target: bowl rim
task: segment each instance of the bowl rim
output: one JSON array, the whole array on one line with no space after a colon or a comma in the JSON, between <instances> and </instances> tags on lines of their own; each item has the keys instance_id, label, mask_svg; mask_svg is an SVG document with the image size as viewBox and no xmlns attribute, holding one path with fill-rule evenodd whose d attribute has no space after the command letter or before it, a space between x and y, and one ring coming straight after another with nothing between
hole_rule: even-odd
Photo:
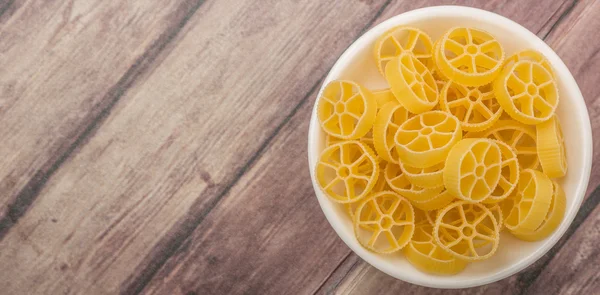
<instances>
[{"instance_id":1,"label":"bowl rim","mask_svg":"<svg viewBox=\"0 0 600 295\"><path fill-rule=\"evenodd\" d=\"M515 22L496 13L476 8L456 5L445 5L421 8L405 12L392 17L384 21L365 32L349 46L337 60L322 83L313 108L310 120L308 134L308 161L312 185L319 204L329 223L337 234L351 250L369 264L381 271L397 279L414 284L427 287L456 289L474 287L492 283L510 276L519 272L539 259L554 246L570 226L580 208L585 196L591 172L591 167L593 146L591 126L587 109L583 96L572 74L559 56L541 39L526 28ZM362 47L368 35L381 34L400 19L417 20L430 17L436 15L467 17L479 19L485 18L488 23L495 23L509 27L511 31L518 31L545 49L544 54L551 62L566 88L570 89L578 95L570 99L579 112L577 118L583 128L582 133L590 135L583 137L581 142L584 164L582 177L577 180L574 199L575 210L565 212L564 220L551 236L545 240L536 250L516 263L502 269L496 273L482 278L456 280L456 282L438 282L434 280L423 280L410 275L411 272L395 272L385 265L378 264L379 259L372 253L360 246L358 242L341 234L345 227L331 206L327 206L324 202L331 202L322 192L314 177L314 169L318 155L313 152L313 146L321 134L320 125L317 120L317 110L318 100L325 86L339 70L343 61L351 58Z\"/></svg>"}]
</instances>

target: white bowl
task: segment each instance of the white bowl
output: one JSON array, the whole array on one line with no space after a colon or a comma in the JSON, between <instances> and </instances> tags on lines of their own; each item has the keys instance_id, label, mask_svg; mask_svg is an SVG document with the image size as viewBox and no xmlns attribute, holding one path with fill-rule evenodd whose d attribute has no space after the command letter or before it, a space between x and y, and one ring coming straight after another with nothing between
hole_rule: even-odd
<instances>
[{"instance_id":1,"label":"white bowl","mask_svg":"<svg viewBox=\"0 0 600 295\"><path fill-rule=\"evenodd\" d=\"M557 112L563 126L568 162L568 174L558 182L564 187L567 198L567 206L565 216L560 226L550 237L538 242L523 242L506 233L501 234L501 241L498 251L491 259L469 264L463 272L453 276L436 276L419 271L408 262L400 252L390 255L381 255L368 251L359 244L354 235L351 222L344 212L342 206L331 201L320 189L314 178L315 165L320 153L324 148L325 133L320 129L316 113L316 103L311 117L308 140L308 155L310 171L313 185L317 198L326 217L333 228L345 243L360 257L376 268L400 280L424 286L439 288L464 288L488 284L505 278L520 271L534 262L547 252L565 232L574 218L584 198L590 174L592 159L592 136L589 117L583 97L571 73L554 51L533 33L520 25L502 16L483 10L458 6L437 6L410 11L391 18L368 31L351 45L341 56L331 70L323 83L325 85L334 79L346 79L356 81L371 89L378 89L388 87L385 81L378 71L372 52L373 45L377 38L389 29L398 25L410 25L424 30L436 41L446 30L454 26L476 27L492 33L502 44L508 56L522 49L531 48L543 53L551 63L557 75L560 97L560 102ZM324 90L322 85L319 95Z\"/></svg>"}]
</instances>

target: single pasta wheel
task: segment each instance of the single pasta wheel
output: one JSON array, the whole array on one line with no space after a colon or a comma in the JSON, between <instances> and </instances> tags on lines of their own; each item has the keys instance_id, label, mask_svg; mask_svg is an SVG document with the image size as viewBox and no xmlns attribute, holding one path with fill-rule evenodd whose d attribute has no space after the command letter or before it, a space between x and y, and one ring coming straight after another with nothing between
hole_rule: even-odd
<instances>
[{"instance_id":1,"label":"single pasta wheel","mask_svg":"<svg viewBox=\"0 0 600 295\"><path fill-rule=\"evenodd\" d=\"M545 238L555 231L563 219L566 207L566 198L563 189L553 180L553 194L549 210L544 220L536 230L532 231L522 230L524 231L513 231L512 234L521 240L530 241L538 241Z\"/></svg>"},{"instance_id":2,"label":"single pasta wheel","mask_svg":"<svg viewBox=\"0 0 600 295\"><path fill-rule=\"evenodd\" d=\"M500 202L508 197L515 189L519 180L520 168L515 150L507 144L498 140L493 140L499 147L502 154L501 173L498 184L489 197L483 200L484 203L492 204Z\"/></svg>"},{"instance_id":3,"label":"single pasta wheel","mask_svg":"<svg viewBox=\"0 0 600 295\"><path fill-rule=\"evenodd\" d=\"M441 182L438 187L430 188L423 188L413 185L406 177L402 172L400 168L397 164L387 163L384 172L384 176L388 185L396 192L403 196L412 201L426 201L431 199L439 194L443 189Z\"/></svg>"},{"instance_id":4,"label":"single pasta wheel","mask_svg":"<svg viewBox=\"0 0 600 295\"><path fill-rule=\"evenodd\" d=\"M388 191L392 189L387 185L387 183L383 174L385 172L381 169L378 177L377 181L373 187L370 192L370 194L373 194L378 193L384 191ZM354 216L356 209L360 202L361 201L355 201L357 202L343 204L344 208L350 217L353 222L354 220Z\"/></svg>"},{"instance_id":5,"label":"single pasta wheel","mask_svg":"<svg viewBox=\"0 0 600 295\"><path fill-rule=\"evenodd\" d=\"M481 204L474 203L469 203L465 201L457 201L440 210L437 215L433 235L435 240L438 245L458 258L469 261L483 260L492 256L497 249L499 242L499 228L495 218L490 210Z\"/></svg>"},{"instance_id":6,"label":"single pasta wheel","mask_svg":"<svg viewBox=\"0 0 600 295\"><path fill-rule=\"evenodd\" d=\"M362 246L376 253L391 253L402 249L410 240L413 235L415 225L414 212L410 203L405 199L396 193L388 191L384 191L372 195L359 204L355 216L354 229L356 237Z\"/></svg>"},{"instance_id":7,"label":"single pasta wheel","mask_svg":"<svg viewBox=\"0 0 600 295\"><path fill-rule=\"evenodd\" d=\"M497 144L493 140L482 138L477 139L473 138L460 140L449 152L443 172L444 185L445 185L450 194L465 201L472 202L480 202L489 197L497 185L500 179L502 158L500 149Z\"/></svg>"},{"instance_id":8,"label":"single pasta wheel","mask_svg":"<svg viewBox=\"0 0 600 295\"><path fill-rule=\"evenodd\" d=\"M525 124L533 125L541 123L551 118L554 114L559 101L558 89L555 81L551 73L549 72L539 63L527 60L521 60L504 69L498 78L494 82L494 91L498 101L502 107L512 118Z\"/></svg>"},{"instance_id":9,"label":"single pasta wheel","mask_svg":"<svg viewBox=\"0 0 600 295\"><path fill-rule=\"evenodd\" d=\"M434 53L435 64L439 67L444 76L459 84L467 86L478 86L487 84L493 81L501 71L505 56L504 50L498 41L490 34L484 31L472 28L456 27L448 31L439 41L439 47Z\"/></svg>"},{"instance_id":10,"label":"single pasta wheel","mask_svg":"<svg viewBox=\"0 0 600 295\"><path fill-rule=\"evenodd\" d=\"M394 137L401 124L403 123L412 116L401 104L396 101L391 101L381 108L376 118L373 130L374 145L378 155L383 159L389 162L398 163L398 156L397 149L394 142Z\"/></svg>"},{"instance_id":11,"label":"single pasta wheel","mask_svg":"<svg viewBox=\"0 0 600 295\"><path fill-rule=\"evenodd\" d=\"M408 261L417 268L423 271L434 274L449 275L458 273L464 269L469 262L459 259L443 249L434 241L433 234L433 226L427 222L416 223L415 232L411 241L403 250ZM466 252L466 248L461 251Z\"/></svg>"},{"instance_id":12,"label":"single pasta wheel","mask_svg":"<svg viewBox=\"0 0 600 295\"><path fill-rule=\"evenodd\" d=\"M466 131L479 131L487 129L493 125L500 117L502 113L502 109L499 104L495 102L494 94L490 84L477 87L469 87L458 84L451 81L446 83L440 94L440 105L442 110L450 113L458 118L461 122L462 129Z\"/></svg>"},{"instance_id":13,"label":"single pasta wheel","mask_svg":"<svg viewBox=\"0 0 600 295\"><path fill-rule=\"evenodd\" d=\"M380 73L385 76L385 71L386 65L390 60L404 52L410 53L412 54L423 63L427 64L427 61L431 59L432 47L432 42L429 36L424 32L416 28L404 26L399 26L389 30L377 40L374 49L374 56Z\"/></svg>"},{"instance_id":14,"label":"single pasta wheel","mask_svg":"<svg viewBox=\"0 0 600 295\"><path fill-rule=\"evenodd\" d=\"M536 125L538 143L537 148L538 155L543 171L548 177L555 178L563 177L567 171L567 163L564 143L564 139L560 123L556 116L552 116L549 120L540 124Z\"/></svg>"},{"instance_id":15,"label":"single pasta wheel","mask_svg":"<svg viewBox=\"0 0 600 295\"><path fill-rule=\"evenodd\" d=\"M410 182L414 185L425 188L432 188L441 186L443 183L443 174L444 162L435 165L430 167L424 168L416 168L405 164L401 162L400 165L402 172Z\"/></svg>"},{"instance_id":16,"label":"single pasta wheel","mask_svg":"<svg viewBox=\"0 0 600 295\"><path fill-rule=\"evenodd\" d=\"M378 110L380 109L386 104L393 101L396 101L396 99L391 90L391 89L387 88L389 89L385 89L377 90L373 91L373 96L377 102Z\"/></svg>"},{"instance_id":17,"label":"single pasta wheel","mask_svg":"<svg viewBox=\"0 0 600 295\"><path fill-rule=\"evenodd\" d=\"M535 127L529 126L513 120L499 120L490 128L481 132L470 132L465 135L466 138L487 138L494 139L506 143L516 151L519 164L521 169L536 169L539 165L537 150L537 137Z\"/></svg>"},{"instance_id":18,"label":"single pasta wheel","mask_svg":"<svg viewBox=\"0 0 600 295\"><path fill-rule=\"evenodd\" d=\"M452 202L455 198L445 189L438 194L428 199L420 200L410 200L414 207L422 210L429 211L437 210L443 208Z\"/></svg>"},{"instance_id":19,"label":"single pasta wheel","mask_svg":"<svg viewBox=\"0 0 600 295\"><path fill-rule=\"evenodd\" d=\"M365 145L357 141L346 141L332 145L323 150L317 163L316 172L316 179L321 188L330 199L339 203L350 203L355 202L363 198L371 191L377 180L380 170L379 164L373 151Z\"/></svg>"},{"instance_id":20,"label":"single pasta wheel","mask_svg":"<svg viewBox=\"0 0 600 295\"><path fill-rule=\"evenodd\" d=\"M342 80L337 80L329 83L324 89L318 102L317 113L322 129L328 134L341 139L358 139L368 133L374 123L377 111L377 103L371 92L367 89L354 82Z\"/></svg>"},{"instance_id":21,"label":"single pasta wheel","mask_svg":"<svg viewBox=\"0 0 600 295\"><path fill-rule=\"evenodd\" d=\"M518 182L517 193L514 200L510 200L514 203L504 222L505 227L512 232L534 231L542 224L549 210L553 192L553 185L551 180L544 174L536 170L528 169L522 171Z\"/></svg>"},{"instance_id":22,"label":"single pasta wheel","mask_svg":"<svg viewBox=\"0 0 600 295\"><path fill-rule=\"evenodd\" d=\"M554 71L549 61L539 52L532 49L526 49L515 54L506 59L504 67L511 67L515 63L522 60L526 60L538 63L543 67L554 77L555 77Z\"/></svg>"},{"instance_id":23,"label":"single pasta wheel","mask_svg":"<svg viewBox=\"0 0 600 295\"><path fill-rule=\"evenodd\" d=\"M386 79L396 99L408 110L413 113L418 114L432 109L438 102L438 90L436 82L428 68L413 55L405 52L400 54L399 56L389 61L385 67Z\"/></svg>"},{"instance_id":24,"label":"single pasta wheel","mask_svg":"<svg viewBox=\"0 0 600 295\"><path fill-rule=\"evenodd\" d=\"M491 212L497 224L499 231L502 231L503 217L502 212L500 206L497 204L481 204L484 206ZM475 248L480 248L489 245L491 241L483 239L479 239L472 242ZM480 227L489 232L493 227L491 219L485 218L480 226ZM452 239L452 233L447 230L447 229L442 227L440 230L440 234L448 239ZM450 214L446 217L448 218L460 219L458 210L451 212L446 214ZM473 206L464 208L466 215L473 214L472 211L476 210Z\"/></svg>"},{"instance_id":25,"label":"single pasta wheel","mask_svg":"<svg viewBox=\"0 0 600 295\"><path fill-rule=\"evenodd\" d=\"M459 122L457 118L448 113L440 111L430 111L421 114L409 119L402 124L396 133L394 138L400 161L407 165L418 168L426 168L444 162L452 146L462 138L462 130Z\"/></svg>"}]
</instances>

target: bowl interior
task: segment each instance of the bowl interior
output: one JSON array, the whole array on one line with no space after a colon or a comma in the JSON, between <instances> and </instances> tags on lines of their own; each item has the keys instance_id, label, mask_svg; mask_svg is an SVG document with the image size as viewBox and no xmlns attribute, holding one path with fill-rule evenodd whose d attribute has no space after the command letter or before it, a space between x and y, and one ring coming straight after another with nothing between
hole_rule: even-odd
<instances>
[{"instance_id":1,"label":"bowl interior","mask_svg":"<svg viewBox=\"0 0 600 295\"><path fill-rule=\"evenodd\" d=\"M568 160L568 174L559 181L567 195L567 211L561 225L550 237L538 242L522 242L504 231L501 235L501 241L497 253L488 260L469 264L463 272L453 276L437 276L421 272L412 266L400 252L390 255L379 255L368 251L360 246L354 236L351 222L343 210L342 206L331 201L323 194L314 180L315 163L321 150L324 150L325 134L321 131L316 114L316 104L312 115L309 133L309 163L316 195L327 218L337 233L351 249L370 264L392 276L402 280L421 285L442 288L462 288L485 284L502 279L519 271L534 262L552 247L569 226L578 210L584 197L591 169L592 146L591 128L585 103L576 82L567 68L557 55L545 43L532 33L516 23L496 14L478 9L455 6L439 6L410 11L389 19L367 32L349 47L332 68L323 85L335 79L346 79L356 81L371 89L388 88L387 84L378 71L372 52L373 45L377 38L390 28L399 25L409 25L419 28L427 33L435 40L451 27L458 26L480 28L493 34L502 44L508 56L522 49L531 48L541 52L548 58L556 71L560 96L558 115L561 121L564 133Z\"/></svg>"}]
</instances>

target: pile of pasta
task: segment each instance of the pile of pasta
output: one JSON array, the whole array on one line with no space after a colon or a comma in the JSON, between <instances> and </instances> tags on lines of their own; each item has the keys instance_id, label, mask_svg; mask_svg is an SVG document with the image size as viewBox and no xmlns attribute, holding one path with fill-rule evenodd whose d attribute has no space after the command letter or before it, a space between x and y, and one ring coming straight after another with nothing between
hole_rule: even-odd
<instances>
[{"instance_id":1,"label":"pile of pasta","mask_svg":"<svg viewBox=\"0 0 600 295\"><path fill-rule=\"evenodd\" d=\"M389 89L371 90L353 81L337 80L328 83L319 97L317 109L319 122L326 135L326 147L320 154L315 175L322 190L332 201L343 204L352 221L356 237L363 247L377 253L401 252L417 268L433 274L455 274L463 270L468 263L490 258L498 250L501 230L505 229L520 240L533 241L544 239L556 229L563 218L566 205L565 193L554 179L563 177L567 171L564 142L560 124L555 112L559 99L555 75L549 62L540 52L527 49L506 58L503 47L491 34L480 29L459 27L450 29L434 43L426 33L414 27L400 26L390 30L380 37L374 47L374 55L379 71L388 83Z\"/></svg>"}]
</instances>

